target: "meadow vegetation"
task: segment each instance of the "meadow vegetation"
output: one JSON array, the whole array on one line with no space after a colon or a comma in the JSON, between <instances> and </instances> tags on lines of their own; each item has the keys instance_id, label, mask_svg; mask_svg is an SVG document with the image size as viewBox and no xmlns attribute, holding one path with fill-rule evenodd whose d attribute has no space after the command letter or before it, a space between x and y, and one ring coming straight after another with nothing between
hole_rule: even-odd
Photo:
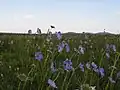
<instances>
[{"instance_id":1,"label":"meadow vegetation","mask_svg":"<svg viewBox=\"0 0 120 90\"><path fill-rule=\"evenodd\" d=\"M43 34L37 35L4 35L0 35L0 90L120 90L120 36L118 35L107 34L109 35L90 34L82 33L84 34L63 34L59 31L55 33L57 34L52 34L50 33L42 35Z\"/></svg>"}]
</instances>

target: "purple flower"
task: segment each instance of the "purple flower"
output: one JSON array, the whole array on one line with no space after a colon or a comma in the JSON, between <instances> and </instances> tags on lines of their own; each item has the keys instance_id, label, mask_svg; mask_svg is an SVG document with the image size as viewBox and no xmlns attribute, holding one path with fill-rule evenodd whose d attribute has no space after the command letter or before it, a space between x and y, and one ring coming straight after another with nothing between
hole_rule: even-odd
<instances>
[{"instance_id":1,"label":"purple flower","mask_svg":"<svg viewBox=\"0 0 120 90\"><path fill-rule=\"evenodd\" d=\"M55 64L53 62L51 63L51 67L50 67L52 72L54 72L52 73L56 72Z\"/></svg>"},{"instance_id":2,"label":"purple flower","mask_svg":"<svg viewBox=\"0 0 120 90\"><path fill-rule=\"evenodd\" d=\"M56 88L58 87L56 85L55 82L50 79L48 79L48 83L51 87Z\"/></svg>"},{"instance_id":3,"label":"purple flower","mask_svg":"<svg viewBox=\"0 0 120 90\"><path fill-rule=\"evenodd\" d=\"M35 52L35 59L41 61L43 58L43 54L40 52Z\"/></svg>"},{"instance_id":4,"label":"purple flower","mask_svg":"<svg viewBox=\"0 0 120 90\"><path fill-rule=\"evenodd\" d=\"M91 64L93 68L97 69L98 66L93 62Z\"/></svg>"},{"instance_id":5,"label":"purple flower","mask_svg":"<svg viewBox=\"0 0 120 90\"><path fill-rule=\"evenodd\" d=\"M72 68L72 61L67 59L63 62L64 64L64 69L67 70L72 70L73 66Z\"/></svg>"},{"instance_id":6,"label":"purple flower","mask_svg":"<svg viewBox=\"0 0 120 90\"><path fill-rule=\"evenodd\" d=\"M61 45L58 45L58 52L62 52L63 48Z\"/></svg>"},{"instance_id":7,"label":"purple flower","mask_svg":"<svg viewBox=\"0 0 120 90\"><path fill-rule=\"evenodd\" d=\"M58 52L62 52L63 49L65 45L63 41L62 44L61 42L58 46Z\"/></svg>"},{"instance_id":8,"label":"purple flower","mask_svg":"<svg viewBox=\"0 0 120 90\"><path fill-rule=\"evenodd\" d=\"M65 43L66 42L62 41L61 45L64 49L65 45Z\"/></svg>"},{"instance_id":9,"label":"purple flower","mask_svg":"<svg viewBox=\"0 0 120 90\"><path fill-rule=\"evenodd\" d=\"M55 33L57 34L56 35L59 40L62 38L62 35L60 31Z\"/></svg>"},{"instance_id":10,"label":"purple flower","mask_svg":"<svg viewBox=\"0 0 120 90\"><path fill-rule=\"evenodd\" d=\"M68 44L66 42L65 45L66 52L69 52L70 50L70 48Z\"/></svg>"},{"instance_id":11,"label":"purple flower","mask_svg":"<svg viewBox=\"0 0 120 90\"><path fill-rule=\"evenodd\" d=\"M115 83L117 82L113 80L112 77L108 77L111 83Z\"/></svg>"},{"instance_id":12,"label":"purple flower","mask_svg":"<svg viewBox=\"0 0 120 90\"><path fill-rule=\"evenodd\" d=\"M80 63L80 65L79 65L82 72L84 72L84 64Z\"/></svg>"},{"instance_id":13,"label":"purple flower","mask_svg":"<svg viewBox=\"0 0 120 90\"><path fill-rule=\"evenodd\" d=\"M105 73L104 75L104 68L99 68L99 72L102 78L103 76L104 78Z\"/></svg>"},{"instance_id":14,"label":"purple flower","mask_svg":"<svg viewBox=\"0 0 120 90\"><path fill-rule=\"evenodd\" d=\"M92 64L91 64L93 68L94 71L98 73L99 72L98 67L93 61Z\"/></svg>"}]
</instances>

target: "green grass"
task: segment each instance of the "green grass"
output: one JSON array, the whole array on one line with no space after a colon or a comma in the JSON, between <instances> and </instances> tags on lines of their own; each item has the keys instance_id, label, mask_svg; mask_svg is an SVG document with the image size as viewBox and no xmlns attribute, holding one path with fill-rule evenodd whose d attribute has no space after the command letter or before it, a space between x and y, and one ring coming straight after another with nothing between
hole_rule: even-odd
<instances>
[{"instance_id":1,"label":"green grass","mask_svg":"<svg viewBox=\"0 0 120 90\"><path fill-rule=\"evenodd\" d=\"M116 75L120 70L120 62L119 58L120 52L120 36L118 35L97 35L85 34L89 37L87 39L85 38L84 34L77 34L72 35L64 34L62 40L57 40L57 38L53 35L52 39L50 41L46 41L47 35L1 35L0 38L0 90L54 90L54 88L48 85L47 81L49 78L54 81L55 81L56 85L59 88L56 90L73 90L77 89L82 90L81 87L82 85L83 90L93 90L89 88L91 87L89 86L96 86L96 90L120 90L120 79L116 79ZM82 72L80 68L78 66L80 62L85 64L88 62L94 62L99 66L104 68L105 70L105 76L102 78L96 73L92 70L90 70L85 67L85 72ZM58 53L57 46L63 40L69 44L70 48L70 52L67 53L64 49L61 53ZM107 44L112 44L116 45L117 52L115 53L111 50L110 54L110 58L111 59L107 60L105 53L106 55L105 46ZM63 66L63 62L67 59L65 58L71 59L73 64L74 70L68 72L64 70ZM41 61L35 60L35 52L38 52L36 51L40 51L43 53L44 59ZM85 53L83 54L79 54L73 49L78 49L79 45L82 45L85 49ZM54 73L52 73L50 67L52 62L55 62L56 64L57 71ZM108 78L110 75L116 82L115 84L111 83ZM112 68L112 66L116 67L116 69Z\"/></svg>"}]
</instances>

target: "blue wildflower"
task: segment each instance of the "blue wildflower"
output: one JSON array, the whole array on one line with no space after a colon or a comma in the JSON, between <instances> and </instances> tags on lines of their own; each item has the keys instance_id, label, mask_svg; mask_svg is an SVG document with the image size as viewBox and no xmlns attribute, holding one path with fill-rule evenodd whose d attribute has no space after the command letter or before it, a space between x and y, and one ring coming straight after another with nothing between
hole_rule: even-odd
<instances>
[{"instance_id":1,"label":"blue wildflower","mask_svg":"<svg viewBox=\"0 0 120 90\"><path fill-rule=\"evenodd\" d=\"M66 42L62 41L61 45L64 49L65 45L65 43Z\"/></svg>"},{"instance_id":2,"label":"blue wildflower","mask_svg":"<svg viewBox=\"0 0 120 90\"><path fill-rule=\"evenodd\" d=\"M59 40L62 38L62 35L60 31L55 33L57 34L56 35Z\"/></svg>"},{"instance_id":3,"label":"blue wildflower","mask_svg":"<svg viewBox=\"0 0 120 90\"><path fill-rule=\"evenodd\" d=\"M61 45L58 45L58 52L62 52L63 48Z\"/></svg>"},{"instance_id":4,"label":"blue wildflower","mask_svg":"<svg viewBox=\"0 0 120 90\"><path fill-rule=\"evenodd\" d=\"M117 82L113 80L112 77L108 77L108 79L109 79L111 83L115 83Z\"/></svg>"},{"instance_id":5,"label":"blue wildflower","mask_svg":"<svg viewBox=\"0 0 120 90\"><path fill-rule=\"evenodd\" d=\"M66 42L65 45L66 52L69 52L70 50L70 48L68 44Z\"/></svg>"},{"instance_id":6,"label":"blue wildflower","mask_svg":"<svg viewBox=\"0 0 120 90\"><path fill-rule=\"evenodd\" d=\"M103 76L104 78L105 73L104 75L104 68L99 68L99 72L102 78Z\"/></svg>"},{"instance_id":7,"label":"blue wildflower","mask_svg":"<svg viewBox=\"0 0 120 90\"><path fill-rule=\"evenodd\" d=\"M58 52L62 52L63 48L64 50L65 43L63 42L59 44L58 47Z\"/></svg>"},{"instance_id":8,"label":"blue wildflower","mask_svg":"<svg viewBox=\"0 0 120 90\"><path fill-rule=\"evenodd\" d=\"M84 64L80 63L80 65L79 65L82 72L84 72Z\"/></svg>"},{"instance_id":9,"label":"blue wildflower","mask_svg":"<svg viewBox=\"0 0 120 90\"><path fill-rule=\"evenodd\" d=\"M41 61L43 58L43 54L40 52L35 52L35 59Z\"/></svg>"},{"instance_id":10,"label":"blue wildflower","mask_svg":"<svg viewBox=\"0 0 120 90\"><path fill-rule=\"evenodd\" d=\"M93 61L91 64L93 68L97 68L98 67Z\"/></svg>"},{"instance_id":11,"label":"blue wildflower","mask_svg":"<svg viewBox=\"0 0 120 90\"><path fill-rule=\"evenodd\" d=\"M48 79L48 83L51 87L56 88L58 87L56 85L55 82L50 79Z\"/></svg>"},{"instance_id":12,"label":"blue wildflower","mask_svg":"<svg viewBox=\"0 0 120 90\"><path fill-rule=\"evenodd\" d=\"M67 70L72 70L73 66L72 68L72 61L67 59L63 62L64 64L64 69Z\"/></svg>"},{"instance_id":13,"label":"blue wildflower","mask_svg":"<svg viewBox=\"0 0 120 90\"><path fill-rule=\"evenodd\" d=\"M91 64L93 68L94 71L98 73L99 69L98 71L98 67L93 61L92 64Z\"/></svg>"}]
</instances>

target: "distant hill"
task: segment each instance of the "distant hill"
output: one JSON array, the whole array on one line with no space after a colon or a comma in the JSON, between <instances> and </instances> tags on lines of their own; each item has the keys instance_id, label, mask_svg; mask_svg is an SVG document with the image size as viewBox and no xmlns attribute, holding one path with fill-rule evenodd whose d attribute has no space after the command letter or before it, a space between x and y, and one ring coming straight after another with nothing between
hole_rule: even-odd
<instances>
[{"instance_id":1,"label":"distant hill","mask_svg":"<svg viewBox=\"0 0 120 90\"><path fill-rule=\"evenodd\" d=\"M111 34L113 33L105 32L99 32L94 34L105 35Z\"/></svg>"},{"instance_id":2,"label":"distant hill","mask_svg":"<svg viewBox=\"0 0 120 90\"><path fill-rule=\"evenodd\" d=\"M95 33L89 32L84 32L80 33L74 32L65 32L67 33L62 33L66 35L67 34L68 35L72 35L85 34L92 34L105 35L110 35L114 33L104 32L99 32ZM0 32L0 35L39 35L35 33L30 34L26 33L6 33ZM42 33L42 35L46 35L46 33ZM54 32L54 34L55 34L55 33Z\"/></svg>"}]
</instances>

